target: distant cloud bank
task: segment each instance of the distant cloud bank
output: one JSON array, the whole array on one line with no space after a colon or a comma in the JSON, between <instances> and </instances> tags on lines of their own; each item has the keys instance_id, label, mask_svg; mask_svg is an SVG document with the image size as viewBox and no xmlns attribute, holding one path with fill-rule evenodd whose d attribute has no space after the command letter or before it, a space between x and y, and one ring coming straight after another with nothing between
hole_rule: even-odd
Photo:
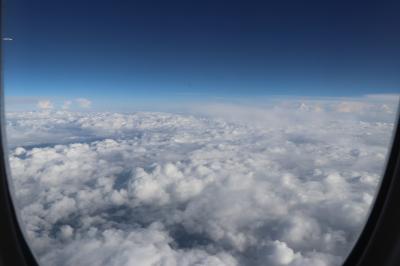
<instances>
[{"instance_id":1,"label":"distant cloud bank","mask_svg":"<svg viewBox=\"0 0 400 266\"><path fill-rule=\"evenodd\" d=\"M90 100L83 98L79 98L75 100L81 108L89 108L91 106L92 102Z\"/></svg>"},{"instance_id":2,"label":"distant cloud bank","mask_svg":"<svg viewBox=\"0 0 400 266\"><path fill-rule=\"evenodd\" d=\"M72 103L72 101L68 100L64 101L64 102L62 106L63 111L64 110L68 110L70 107Z\"/></svg>"},{"instance_id":3,"label":"distant cloud bank","mask_svg":"<svg viewBox=\"0 0 400 266\"><path fill-rule=\"evenodd\" d=\"M74 100L65 100L61 106L61 107L56 106L52 101L48 100L39 100L37 103L37 108L41 110L59 109L64 110L68 110L75 107L75 109L77 108L81 108L86 109L90 108L93 102L85 98L78 98Z\"/></svg>"},{"instance_id":4,"label":"distant cloud bank","mask_svg":"<svg viewBox=\"0 0 400 266\"><path fill-rule=\"evenodd\" d=\"M42 100L37 103L37 107L40 109L45 110L53 109L53 107L54 107L52 102L48 100Z\"/></svg>"}]
</instances>

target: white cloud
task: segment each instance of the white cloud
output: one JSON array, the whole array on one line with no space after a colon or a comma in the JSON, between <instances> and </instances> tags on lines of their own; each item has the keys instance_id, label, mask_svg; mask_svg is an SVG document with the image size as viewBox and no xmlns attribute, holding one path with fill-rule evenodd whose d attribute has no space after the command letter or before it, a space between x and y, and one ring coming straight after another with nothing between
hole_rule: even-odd
<instances>
[{"instance_id":1,"label":"white cloud","mask_svg":"<svg viewBox=\"0 0 400 266\"><path fill-rule=\"evenodd\" d=\"M46 110L53 109L53 103L49 100L41 100L37 103L37 107L40 109Z\"/></svg>"},{"instance_id":2,"label":"white cloud","mask_svg":"<svg viewBox=\"0 0 400 266\"><path fill-rule=\"evenodd\" d=\"M292 249L289 248L285 243L277 240L273 242L272 254L271 252L270 257L273 263L279 265L287 265L291 263L295 258L296 256L301 257L299 254L295 254Z\"/></svg>"},{"instance_id":3,"label":"white cloud","mask_svg":"<svg viewBox=\"0 0 400 266\"><path fill-rule=\"evenodd\" d=\"M116 113L32 112L7 114L9 137L12 146L10 160L16 194L30 242L43 265L264 265L340 265L356 239L364 222L383 169L395 115L379 109L380 103L368 103L368 108L356 109L352 112L339 112L340 102L317 103L309 102L289 102L267 107L253 107L229 105L214 105L195 109L201 116L155 113L120 114Z\"/></svg>"},{"instance_id":4,"label":"white cloud","mask_svg":"<svg viewBox=\"0 0 400 266\"><path fill-rule=\"evenodd\" d=\"M69 100L65 100L67 101L64 101L62 108L64 110L68 110L70 107L72 103L73 102Z\"/></svg>"},{"instance_id":5,"label":"white cloud","mask_svg":"<svg viewBox=\"0 0 400 266\"><path fill-rule=\"evenodd\" d=\"M67 239L71 238L73 235L74 230L73 229L71 226L67 225L62 225L60 229L61 235L62 238Z\"/></svg>"},{"instance_id":6,"label":"white cloud","mask_svg":"<svg viewBox=\"0 0 400 266\"><path fill-rule=\"evenodd\" d=\"M348 101L343 101L345 102L340 102L337 106L337 111L340 112L346 113L359 112L363 110L364 108L368 108L365 103L353 101L354 102Z\"/></svg>"},{"instance_id":7,"label":"white cloud","mask_svg":"<svg viewBox=\"0 0 400 266\"><path fill-rule=\"evenodd\" d=\"M83 98L79 98L75 100L80 107L83 108L90 108L92 103L90 100Z\"/></svg>"}]
</instances>

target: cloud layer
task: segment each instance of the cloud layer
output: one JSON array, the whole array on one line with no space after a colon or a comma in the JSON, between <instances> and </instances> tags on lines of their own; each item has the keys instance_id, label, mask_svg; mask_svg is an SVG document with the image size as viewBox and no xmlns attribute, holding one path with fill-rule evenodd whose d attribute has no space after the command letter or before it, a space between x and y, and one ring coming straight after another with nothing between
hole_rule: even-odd
<instances>
[{"instance_id":1,"label":"cloud layer","mask_svg":"<svg viewBox=\"0 0 400 266\"><path fill-rule=\"evenodd\" d=\"M382 103L356 103L292 102L261 108L227 105L212 105L192 111L198 115L138 112L131 114L106 113L42 112L8 113L8 130L11 147L10 160L17 200L31 245L43 265L327 265L339 265L350 250L364 223L382 172L393 126L395 104L382 108Z\"/></svg>"}]
</instances>

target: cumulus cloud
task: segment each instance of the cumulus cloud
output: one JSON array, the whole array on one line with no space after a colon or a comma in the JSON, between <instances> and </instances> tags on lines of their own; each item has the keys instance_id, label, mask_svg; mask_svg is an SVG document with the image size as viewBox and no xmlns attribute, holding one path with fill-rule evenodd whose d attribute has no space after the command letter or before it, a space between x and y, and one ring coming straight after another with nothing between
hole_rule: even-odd
<instances>
[{"instance_id":1,"label":"cumulus cloud","mask_svg":"<svg viewBox=\"0 0 400 266\"><path fill-rule=\"evenodd\" d=\"M39 109L46 110L53 109L53 103L49 100L40 100L37 104L37 106Z\"/></svg>"},{"instance_id":2,"label":"cumulus cloud","mask_svg":"<svg viewBox=\"0 0 400 266\"><path fill-rule=\"evenodd\" d=\"M129 114L110 113L40 112L11 113L7 114L9 138L11 144L10 162L17 200L30 243L43 265L277 265L340 265L351 248L363 225L382 173L393 126L394 114L386 112L380 108L381 103L366 103L369 108L357 109L352 112L340 112L340 102L289 102L266 107L254 107L230 105L210 105L192 111L197 115L141 112Z\"/></svg>"},{"instance_id":3,"label":"cumulus cloud","mask_svg":"<svg viewBox=\"0 0 400 266\"><path fill-rule=\"evenodd\" d=\"M90 108L92 103L90 100L83 98L79 98L75 100L79 106L79 107L84 108Z\"/></svg>"}]
</instances>

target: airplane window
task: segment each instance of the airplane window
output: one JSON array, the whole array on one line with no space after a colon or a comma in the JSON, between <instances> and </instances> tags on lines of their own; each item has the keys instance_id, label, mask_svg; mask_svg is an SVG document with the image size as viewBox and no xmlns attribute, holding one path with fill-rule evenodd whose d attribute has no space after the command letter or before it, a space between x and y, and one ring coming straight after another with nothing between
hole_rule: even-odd
<instances>
[{"instance_id":1,"label":"airplane window","mask_svg":"<svg viewBox=\"0 0 400 266\"><path fill-rule=\"evenodd\" d=\"M330 266L342 264L362 231L381 181L396 122L400 91L400 17L400 4L389 1L372 2L334 1L96 1L81 0L56 1L6 0L3 4L4 24L2 40L5 107L8 153L14 201L26 239L40 265L145 265L272 265Z\"/></svg>"}]
</instances>

